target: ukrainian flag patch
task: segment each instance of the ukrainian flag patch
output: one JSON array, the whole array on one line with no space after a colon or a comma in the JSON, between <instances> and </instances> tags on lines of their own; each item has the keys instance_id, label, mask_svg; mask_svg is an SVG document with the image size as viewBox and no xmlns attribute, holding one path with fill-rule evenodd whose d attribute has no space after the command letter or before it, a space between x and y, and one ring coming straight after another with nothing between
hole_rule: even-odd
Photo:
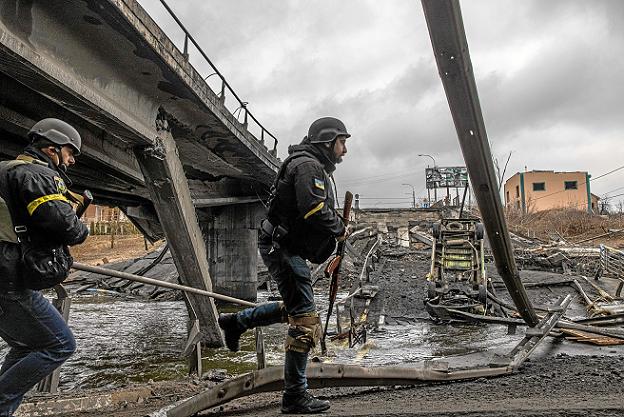
<instances>
[{"instance_id":1,"label":"ukrainian flag patch","mask_svg":"<svg viewBox=\"0 0 624 417\"><path fill-rule=\"evenodd\" d=\"M319 189L324 190L325 190L325 188L324 181L320 179L314 178L314 186Z\"/></svg>"}]
</instances>

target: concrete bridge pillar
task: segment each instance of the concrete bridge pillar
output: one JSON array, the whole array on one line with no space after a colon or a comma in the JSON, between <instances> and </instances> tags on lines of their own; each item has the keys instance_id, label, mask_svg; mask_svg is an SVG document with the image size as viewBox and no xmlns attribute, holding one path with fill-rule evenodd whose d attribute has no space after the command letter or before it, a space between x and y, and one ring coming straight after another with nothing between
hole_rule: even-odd
<instances>
[{"instance_id":1,"label":"concrete bridge pillar","mask_svg":"<svg viewBox=\"0 0 624 417\"><path fill-rule=\"evenodd\" d=\"M210 265L210 274L212 278L214 291L254 302L257 298L257 275L258 257L257 242L259 221L264 215L266 209L259 203L252 203L215 207L210 209L211 214L206 222L202 222L202 228L207 248L207 252Z\"/></svg>"},{"instance_id":2,"label":"concrete bridge pillar","mask_svg":"<svg viewBox=\"0 0 624 417\"><path fill-rule=\"evenodd\" d=\"M165 120L159 120L157 124L158 136L153 146L133 149L145 179L146 185L164 231L182 284L209 291L213 291L205 246L188 185L175 143ZM223 347L223 339L217 323L218 314L214 302L211 298L189 294L188 299L199 320L203 343L210 347Z\"/></svg>"}]
</instances>

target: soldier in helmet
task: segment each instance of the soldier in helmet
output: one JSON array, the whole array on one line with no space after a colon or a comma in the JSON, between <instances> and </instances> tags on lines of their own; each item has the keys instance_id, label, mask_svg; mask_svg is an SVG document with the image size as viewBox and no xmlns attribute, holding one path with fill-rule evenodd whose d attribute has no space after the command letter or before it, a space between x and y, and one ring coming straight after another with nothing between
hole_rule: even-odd
<instances>
[{"instance_id":1,"label":"soldier in helmet","mask_svg":"<svg viewBox=\"0 0 624 417\"><path fill-rule=\"evenodd\" d=\"M0 417L12 416L26 392L64 362L75 351L75 341L72 333L57 310L40 293L32 288L41 288L40 284L28 280L23 276L22 251L25 242L39 247L75 245L84 241L89 233L87 227L79 220L65 194L70 183L66 173L67 168L74 164L81 147L81 136L72 126L58 119L43 119L34 125L28 135L31 142L15 160L0 162L0 336L11 347L0 369ZM67 252L68 265L71 258ZM66 254L58 252L60 258Z\"/></svg>"},{"instance_id":2,"label":"soldier in helmet","mask_svg":"<svg viewBox=\"0 0 624 417\"><path fill-rule=\"evenodd\" d=\"M314 397L307 392L306 369L309 350L316 346L321 334L320 319L314 301L310 270L306 262L322 263L331 255L335 248L337 240L345 239L349 235L344 221L336 212L331 176L338 164L347 152L346 141L350 136L341 120L330 117L324 117L313 122L301 144L289 146L289 154L280 168L272 190L267 219L262 221L259 236L259 251L272 277L277 283L283 302L268 303L236 313L222 314L219 318L219 323L224 332L227 347L233 351L239 350L239 338L247 329L286 321L289 325L285 346L285 361L284 370L285 388L280 411L291 414L314 413L325 411L330 407L329 402Z\"/></svg>"}]
</instances>

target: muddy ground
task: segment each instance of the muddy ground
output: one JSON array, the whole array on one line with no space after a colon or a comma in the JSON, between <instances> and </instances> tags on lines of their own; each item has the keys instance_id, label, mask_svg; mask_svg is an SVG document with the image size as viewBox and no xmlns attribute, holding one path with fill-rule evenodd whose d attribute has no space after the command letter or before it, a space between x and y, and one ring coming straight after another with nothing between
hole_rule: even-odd
<instances>
[{"instance_id":1,"label":"muddy ground","mask_svg":"<svg viewBox=\"0 0 624 417\"><path fill-rule=\"evenodd\" d=\"M101 265L107 263L112 263L128 259L141 257L147 253L156 250L164 241L159 241L152 244L146 241L142 235L137 234L133 235L120 235L113 238L109 235L90 235L84 243L71 247L71 253L76 262L92 265Z\"/></svg>"},{"instance_id":2,"label":"muddy ground","mask_svg":"<svg viewBox=\"0 0 624 417\"><path fill-rule=\"evenodd\" d=\"M621 380L624 373L624 349L620 346L601 346L583 345L558 338L547 338L542 348L514 375L489 379L482 378L474 381L437 384L421 384L411 387L373 388L336 388L315 390L315 394L331 399L332 407L326 415L345 416L543 416L624 416L624 385ZM423 277L429 270L429 257L428 253L387 247L384 251L386 259L382 272L377 277L382 293L386 322L395 326L427 318L422 301L425 288ZM148 385L154 394L138 403L105 411L65 414L66 417L125 416L146 416L169 404L215 385L217 381L190 379L182 381L172 381ZM199 415L250 416L269 416L279 414L280 393L267 393L236 400L218 408ZM529 296L536 305L549 305L562 294L575 293L569 286L558 286L550 288L528 289ZM521 271L523 282L539 282L562 279L562 275L536 271ZM584 309L577 301L575 308L567 313L571 318L584 314ZM572 348L574 355L560 353L562 344ZM498 295L502 298L509 298L504 289L497 285ZM592 297L596 295L588 285L582 285ZM500 281L495 272L490 268L494 282Z\"/></svg>"},{"instance_id":3,"label":"muddy ground","mask_svg":"<svg viewBox=\"0 0 624 417\"><path fill-rule=\"evenodd\" d=\"M419 385L410 387L359 389L333 389L317 390L315 394L330 399L332 406L327 415L338 416L506 416L598 416L602 417L621 416L624 409L624 387L621 383L623 361L622 357L582 357L558 356L527 363L521 371L511 376L457 383ZM264 394L232 402L221 409L199 415L246 416L271 416L279 413L279 394Z\"/></svg>"}]
</instances>

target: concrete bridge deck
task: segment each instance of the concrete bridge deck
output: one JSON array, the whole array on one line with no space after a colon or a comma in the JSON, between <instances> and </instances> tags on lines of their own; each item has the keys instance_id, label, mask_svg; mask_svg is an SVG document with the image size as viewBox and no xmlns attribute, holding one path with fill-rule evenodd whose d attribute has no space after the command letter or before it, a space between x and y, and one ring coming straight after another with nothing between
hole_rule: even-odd
<instances>
[{"instance_id":1,"label":"concrete bridge deck","mask_svg":"<svg viewBox=\"0 0 624 417\"><path fill-rule=\"evenodd\" d=\"M273 138L260 124L249 126L256 120L223 78L223 91L215 93L188 60L188 55L178 49L135 0L48 0L39 2L3 0L0 5L0 159L14 158L26 143L25 134L35 122L44 117L58 117L74 125L83 137L83 153L70 173L76 189L91 189L97 203L119 206L151 240L167 236L183 282L189 285L221 291L243 298L255 299L256 249L256 223L264 208L257 201L266 196L279 163ZM215 306L193 299L200 320L209 327L214 327ZM208 340L220 344L220 336L216 330ZM259 131L259 139L248 130L253 127Z\"/></svg>"}]
</instances>

